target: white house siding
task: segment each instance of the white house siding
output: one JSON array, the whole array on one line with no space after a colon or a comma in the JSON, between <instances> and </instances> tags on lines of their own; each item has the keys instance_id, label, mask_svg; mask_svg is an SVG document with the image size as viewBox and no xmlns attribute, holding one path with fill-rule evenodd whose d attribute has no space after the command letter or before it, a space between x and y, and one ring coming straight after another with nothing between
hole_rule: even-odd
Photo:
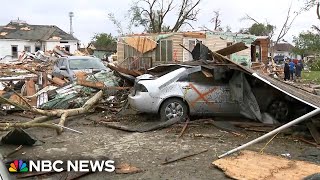
<instances>
[{"instance_id":1,"label":"white house siding","mask_svg":"<svg viewBox=\"0 0 320 180\"><path fill-rule=\"evenodd\" d=\"M41 46L41 44L34 41L24 40L18 40L4 39L0 39L0 58L1 58L7 55L12 55L11 48L13 45L18 46L18 56L21 55L24 50L25 45L26 46L30 46L30 49L31 53L35 53L35 50L36 44L40 46ZM60 43L60 41L46 41L48 42L43 42L42 45L41 50L53 50L56 46L65 47L65 45L69 45L70 47L70 52L73 53L77 50L77 41L68 41L68 43ZM43 49L44 47L45 45L45 49Z\"/></svg>"},{"instance_id":2,"label":"white house siding","mask_svg":"<svg viewBox=\"0 0 320 180\"><path fill-rule=\"evenodd\" d=\"M60 41L46 41L45 46L46 46L45 48L46 52L48 50L52 50L57 46L63 47L68 46L70 46L70 53L74 53L77 49L77 41L62 41L65 42L69 42L67 43L60 43Z\"/></svg>"},{"instance_id":3,"label":"white house siding","mask_svg":"<svg viewBox=\"0 0 320 180\"><path fill-rule=\"evenodd\" d=\"M36 42L32 41L22 40L16 40L4 39L0 39L0 58L1 58L7 55L12 55L11 49L12 45L18 46L18 56L24 51L24 47L26 46L30 46L31 53L35 51L35 46Z\"/></svg>"}]
</instances>

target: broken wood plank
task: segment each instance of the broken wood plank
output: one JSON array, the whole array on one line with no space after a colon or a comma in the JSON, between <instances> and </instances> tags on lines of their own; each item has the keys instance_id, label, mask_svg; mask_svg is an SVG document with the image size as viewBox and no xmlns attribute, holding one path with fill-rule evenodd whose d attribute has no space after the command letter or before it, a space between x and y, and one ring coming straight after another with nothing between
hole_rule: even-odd
<instances>
[{"instance_id":1,"label":"broken wood plank","mask_svg":"<svg viewBox=\"0 0 320 180\"><path fill-rule=\"evenodd\" d=\"M312 174L320 172L320 166L318 165L303 161L297 161L291 160L281 157L270 155L265 154L261 154L257 152L249 151L241 151L239 156L233 157L229 157L217 160L212 163L214 165L218 168L224 171L225 174L233 179L245 180L252 179L283 179L298 180L303 179L308 176Z\"/></svg>"},{"instance_id":2,"label":"broken wood plank","mask_svg":"<svg viewBox=\"0 0 320 180\"><path fill-rule=\"evenodd\" d=\"M187 127L189 122L189 118L188 117L187 121L186 121L184 126L183 126L182 130L179 135L178 138L182 137Z\"/></svg>"},{"instance_id":3,"label":"broken wood plank","mask_svg":"<svg viewBox=\"0 0 320 180\"><path fill-rule=\"evenodd\" d=\"M318 144L305 139L301 137L298 137L298 141L299 140L305 143L312 145L316 147L320 147L320 145L318 145Z\"/></svg>"},{"instance_id":4,"label":"broken wood plank","mask_svg":"<svg viewBox=\"0 0 320 180\"><path fill-rule=\"evenodd\" d=\"M243 134L240 129L239 129L232 124L226 121L212 121L209 123L220 129L228 132L237 136L242 136Z\"/></svg>"},{"instance_id":5,"label":"broken wood plank","mask_svg":"<svg viewBox=\"0 0 320 180\"><path fill-rule=\"evenodd\" d=\"M241 51L244 50L248 48L245 44L246 43L240 42L235 44L234 44L230 46L224 48L217 51L215 52L220 54L222 55L225 56Z\"/></svg>"},{"instance_id":6,"label":"broken wood plank","mask_svg":"<svg viewBox=\"0 0 320 180\"><path fill-rule=\"evenodd\" d=\"M9 157L17 152L23 148L23 146L21 145L17 147L17 148L10 152L6 155L4 155L4 159L5 158Z\"/></svg>"},{"instance_id":7,"label":"broken wood plank","mask_svg":"<svg viewBox=\"0 0 320 180\"><path fill-rule=\"evenodd\" d=\"M180 156L172 159L171 160L167 160L167 158L164 162L160 163L163 165L175 162L183 159L197 155L208 151L209 150L205 149L194 153L186 154Z\"/></svg>"}]
</instances>

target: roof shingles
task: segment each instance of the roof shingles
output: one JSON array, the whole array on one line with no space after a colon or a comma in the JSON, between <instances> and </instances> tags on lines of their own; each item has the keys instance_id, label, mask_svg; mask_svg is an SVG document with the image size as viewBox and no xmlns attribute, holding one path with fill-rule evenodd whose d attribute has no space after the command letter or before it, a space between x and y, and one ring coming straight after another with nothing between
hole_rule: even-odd
<instances>
[{"instance_id":1,"label":"roof shingles","mask_svg":"<svg viewBox=\"0 0 320 180\"><path fill-rule=\"evenodd\" d=\"M57 39L62 40L77 40L76 38L69 34L65 32L56 26L52 25L31 25L24 23L17 23L11 22L5 26L0 26L0 35L0 39L21 39L25 40L42 41L48 40L54 37L60 37Z\"/></svg>"}]
</instances>

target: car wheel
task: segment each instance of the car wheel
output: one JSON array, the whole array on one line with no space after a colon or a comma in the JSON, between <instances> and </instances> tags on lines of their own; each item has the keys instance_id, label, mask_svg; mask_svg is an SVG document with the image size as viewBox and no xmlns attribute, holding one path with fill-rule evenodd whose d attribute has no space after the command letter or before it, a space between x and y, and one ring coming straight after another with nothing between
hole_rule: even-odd
<instances>
[{"instance_id":1,"label":"car wheel","mask_svg":"<svg viewBox=\"0 0 320 180\"><path fill-rule=\"evenodd\" d=\"M287 120L289 115L289 106L287 102L283 100L275 100L269 105L268 109L268 113L269 113L277 120L281 122L283 122Z\"/></svg>"},{"instance_id":2,"label":"car wheel","mask_svg":"<svg viewBox=\"0 0 320 180\"><path fill-rule=\"evenodd\" d=\"M160 112L161 120L166 121L176 117L181 117L182 121L183 120L187 117L188 113L188 109L186 103L180 99L176 98L171 98L167 100L161 105Z\"/></svg>"}]
</instances>

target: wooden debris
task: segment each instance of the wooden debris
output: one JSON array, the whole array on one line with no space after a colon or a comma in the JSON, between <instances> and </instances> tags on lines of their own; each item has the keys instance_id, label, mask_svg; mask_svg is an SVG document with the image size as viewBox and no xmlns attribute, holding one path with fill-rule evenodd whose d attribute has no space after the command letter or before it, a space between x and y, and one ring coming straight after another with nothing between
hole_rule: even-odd
<instances>
[{"instance_id":1,"label":"wooden debris","mask_svg":"<svg viewBox=\"0 0 320 180\"><path fill-rule=\"evenodd\" d=\"M318 145L319 143L320 145L320 133L314 123L311 121L312 122L307 122L306 124L312 136Z\"/></svg>"},{"instance_id":2,"label":"wooden debris","mask_svg":"<svg viewBox=\"0 0 320 180\"><path fill-rule=\"evenodd\" d=\"M116 129L128 132L147 132L151 131L158 130L169 127L170 126L181 121L182 120L178 117L177 117L164 122L162 122L153 126L149 127L138 128L130 127L115 125L114 123L106 122L100 122L110 128Z\"/></svg>"},{"instance_id":3,"label":"wooden debris","mask_svg":"<svg viewBox=\"0 0 320 180\"><path fill-rule=\"evenodd\" d=\"M42 117L38 119L28 123L29 122L23 123L4 123L0 124L1 127L0 130L7 130L13 127L19 127L23 128L34 127L41 127L52 128L56 129L58 134L62 134L63 128L52 124L41 123L37 123L39 120L39 122L43 122L50 119L50 117L60 117L60 120L59 125L63 127L66 121L68 116L74 116L86 113L91 109L93 105L97 103L102 97L103 95L103 91L100 91L97 93L92 97L80 108L62 110L64 109L50 110L43 110L32 107L25 107L21 105L19 105L6 99L2 97L0 97L0 101L1 100L8 103L9 104L16 106L24 110L30 111L34 113L43 115L45 117Z\"/></svg>"},{"instance_id":4,"label":"wooden debris","mask_svg":"<svg viewBox=\"0 0 320 180\"><path fill-rule=\"evenodd\" d=\"M117 164L115 172L118 174L132 174L142 172L142 170L138 168L127 163L123 163L118 165Z\"/></svg>"},{"instance_id":5,"label":"wooden debris","mask_svg":"<svg viewBox=\"0 0 320 180\"><path fill-rule=\"evenodd\" d=\"M57 77L55 77L52 79L52 83L53 82L58 85L61 86L63 86L67 83L65 81Z\"/></svg>"},{"instance_id":6,"label":"wooden debris","mask_svg":"<svg viewBox=\"0 0 320 180\"><path fill-rule=\"evenodd\" d=\"M320 172L320 165L312 164L308 162L300 161L288 160L288 159L276 156L263 154L251 151L242 151L239 156L233 157L229 157L217 160L211 163L220 169L223 170L226 175L234 179L244 180L265 179L282 179L299 180L304 178L312 174Z\"/></svg>"},{"instance_id":7,"label":"wooden debris","mask_svg":"<svg viewBox=\"0 0 320 180\"><path fill-rule=\"evenodd\" d=\"M320 148L320 144L319 146L318 144L305 139L301 137L300 137L297 139L303 142L314 146Z\"/></svg>"},{"instance_id":8,"label":"wooden debris","mask_svg":"<svg viewBox=\"0 0 320 180\"><path fill-rule=\"evenodd\" d=\"M220 129L228 132L232 134L237 136L241 136L243 135L241 131L232 124L226 121L214 121L210 122L211 124Z\"/></svg>"},{"instance_id":9,"label":"wooden debris","mask_svg":"<svg viewBox=\"0 0 320 180\"><path fill-rule=\"evenodd\" d=\"M23 146L21 145L19 146L11 152L10 152L6 155L4 155L4 159L5 158L9 157L17 152L23 148Z\"/></svg>"},{"instance_id":10,"label":"wooden debris","mask_svg":"<svg viewBox=\"0 0 320 180\"><path fill-rule=\"evenodd\" d=\"M198 151L193 153L185 154L182 155L171 159L167 159L167 157L164 162L160 163L163 165L178 161L183 159L197 155L208 151L207 149L203 149L205 150Z\"/></svg>"},{"instance_id":11,"label":"wooden debris","mask_svg":"<svg viewBox=\"0 0 320 180\"><path fill-rule=\"evenodd\" d=\"M179 135L178 138L182 137L187 127L189 122L189 118L188 117L187 121L186 121L184 126L183 126L182 130Z\"/></svg>"}]
</instances>

